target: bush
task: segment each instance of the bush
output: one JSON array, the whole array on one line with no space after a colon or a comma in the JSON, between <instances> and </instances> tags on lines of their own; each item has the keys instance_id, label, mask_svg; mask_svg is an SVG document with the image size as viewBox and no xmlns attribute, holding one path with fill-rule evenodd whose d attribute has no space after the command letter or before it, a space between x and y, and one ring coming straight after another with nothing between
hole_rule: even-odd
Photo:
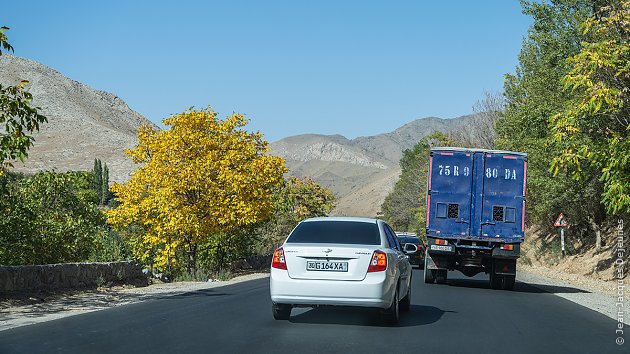
<instances>
[{"instance_id":1,"label":"bush","mask_svg":"<svg viewBox=\"0 0 630 354\"><path fill-rule=\"evenodd\" d=\"M71 172L59 173L45 170L30 177L11 175L0 177L0 214L4 217L0 218L0 265L43 264L86 261L97 245L97 236L104 231L105 219L103 214L97 207L98 200L96 194L91 187L93 176L90 172Z\"/></svg>"}]
</instances>

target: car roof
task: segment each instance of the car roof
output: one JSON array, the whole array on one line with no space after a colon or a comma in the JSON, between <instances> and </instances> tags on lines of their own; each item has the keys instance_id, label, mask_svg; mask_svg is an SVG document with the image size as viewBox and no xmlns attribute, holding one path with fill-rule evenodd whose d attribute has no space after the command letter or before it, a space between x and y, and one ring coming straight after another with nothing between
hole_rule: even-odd
<instances>
[{"instance_id":1,"label":"car roof","mask_svg":"<svg viewBox=\"0 0 630 354\"><path fill-rule=\"evenodd\" d=\"M396 236L400 239L407 240L412 240L420 242L420 239L418 237L410 236Z\"/></svg>"},{"instance_id":2,"label":"car roof","mask_svg":"<svg viewBox=\"0 0 630 354\"><path fill-rule=\"evenodd\" d=\"M346 217L335 216L331 217L319 217L309 218L302 221L303 222L308 222L329 221L352 222L357 222L376 223L381 220L378 219L361 217Z\"/></svg>"}]
</instances>

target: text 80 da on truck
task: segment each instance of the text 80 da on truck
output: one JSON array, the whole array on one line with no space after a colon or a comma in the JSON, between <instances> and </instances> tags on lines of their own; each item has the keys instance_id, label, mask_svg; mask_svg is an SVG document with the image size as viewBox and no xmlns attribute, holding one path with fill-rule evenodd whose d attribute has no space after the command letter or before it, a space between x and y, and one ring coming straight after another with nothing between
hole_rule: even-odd
<instances>
[{"instance_id":1,"label":"text 80 da on truck","mask_svg":"<svg viewBox=\"0 0 630 354\"><path fill-rule=\"evenodd\" d=\"M525 200L527 169L527 154L519 152L454 148L431 148L429 160L429 173L427 187L427 207L426 224L427 246L425 259L424 278L427 283L446 282L448 271L458 270L467 276L473 276L481 272L490 274L490 286L495 289L507 289L511 290L514 286L516 274L516 262L520 255L520 245L524 240L525 218Z\"/></svg>"}]
</instances>

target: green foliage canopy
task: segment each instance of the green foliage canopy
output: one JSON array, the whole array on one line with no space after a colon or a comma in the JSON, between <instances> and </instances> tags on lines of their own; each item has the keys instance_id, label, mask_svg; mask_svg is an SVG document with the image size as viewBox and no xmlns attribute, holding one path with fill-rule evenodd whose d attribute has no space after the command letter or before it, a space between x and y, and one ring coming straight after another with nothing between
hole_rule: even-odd
<instances>
[{"instance_id":1,"label":"green foliage canopy","mask_svg":"<svg viewBox=\"0 0 630 354\"><path fill-rule=\"evenodd\" d=\"M600 8L595 14L584 21L582 34L585 38L578 53L570 56L566 62L571 68L562 78L565 92L570 92L572 96L562 111L552 117L550 124L553 143L560 148L560 153L553 160L552 168L556 176L561 168L568 169L575 180L589 179L594 170L601 175L600 179L603 184L602 201L609 213L630 212L630 141L627 136L630 129L630 1L620 1L616 0Z\"/></svg>"},{"instance_id":2,"label":"green foliage canopy","mask_svg":"<svg viewBox=\"0 0 630 354\"><path fill-rule=\"evenodd\" d=\"M605 211L599 201L603 189L597 171L593 169L585 170L582 180L575 180L564 174L553 175L550 171L553 160L562 153L562 144L552 143L553 135L549 128L549 119L565 109L565 104L574 98L575 93L566 90L561 79L571 71L571 65L566 59L580 52L583 34L580 28L596 7L595 1L583 0L558 0L550 3L537 1L523 2L523 12L533 18L533 23L523 43L516 72L506 76L505 86L506 110L502 118L497 122L498 144L501 149L527 152L529 156L528 173L527 206L528 224L541 225L551 232L553 219L562 211L577 229L586 229L602 222L605 217Z\"/></svg>"},{"instance_id":3,"label":"green foliage canopy","mask_svg":"<svg viewBox=\"0 0 630 354\"><path fill-rule=\"evenodd\" d=\"M0 85L0 175L5 170L2 168L12 166L10 161L18 159L23 162L28 156L27 150L32 146L34 140L30 133L38 131L41 123L47 122L47 118L39 113L39 108L31 106L32 96L24 87L28 84L28 80L24 80L13 86L6 86ZM8 27L0 27L0 47L6 51L13 51L13 47L8 43L5 31L9 29Z\"/></svg>"},{"instance_id":4,"label":"green foliage canopy","mask_svg":"<svg viewBox=\"0 0 630 354\"><path fill-rule=\"evenodd\" d=\"M88 259L96 247L96 236L104 232L105 217L97 207L97 197L92 188L93 176L90 172L72 172L60 173L46 171L27 178L20 178L10 173L0 178L0 212L3 216L0 221L0 265L43 264L84 261Z\"/></svg>"}]
</instances>

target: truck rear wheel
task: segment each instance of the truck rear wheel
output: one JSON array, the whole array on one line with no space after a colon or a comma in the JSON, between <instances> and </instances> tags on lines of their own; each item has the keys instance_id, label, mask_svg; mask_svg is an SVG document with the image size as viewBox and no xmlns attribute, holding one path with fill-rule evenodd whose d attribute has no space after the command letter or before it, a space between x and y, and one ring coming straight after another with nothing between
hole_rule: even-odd
<instances>
[{"instance_id":1,"label":"truck rear wheel","mask_svg":"<svg viewBox=\"0 0 630 354\"><path fill-rule=\"evenodd\" d=\"M435 279L435 278L434 274L435 270L427 269L425 266L424 273L424 279L425 283L434 283Z\"/></svg>"},{"instance_id":2,"label":"truck rear wheel","mask_svg":"<svg viewBox=\"0 0 630 354\"><path fill-rule=\"evenodd\" d=\"M441 284L445 284L447 280L447 274L448 274L446 269L440 269L436 271L436 283Z\"/></svg>"},{"instance_id":3,"label":"truck rear wheel","mask_svg":"<svg viewBox=\"0 0 630 354\"><path fill-rule=\"evenodd\" d=\"M513 290L515 283L515 275L505 275L504 277L503 275L504 281L504 289L507 290Z\"/></svg>"},{"instance_id":4,"label":"truck rear wheel","mask_svg":"<svg viewBox=\"0 0 630 354\"><path fill-rule=\"evenodd\" d=\"M510 275L496 274L497 270L493 262L492 268L490 274L490 284L492 289L498 289L513 290L515 283L515 275Z\"/></svg>"},{"instance_id":5,"label":"truck rear wheel","mask_svg":"<svg viewBox=\"0 0 630 354\"><path fill-rule=\"evenodd\" d=\"M494 273L494 268L490 273L490 284L491 288L496 290L501 288L503 281L503 276Z\"/></svg>"}]
</instances>

